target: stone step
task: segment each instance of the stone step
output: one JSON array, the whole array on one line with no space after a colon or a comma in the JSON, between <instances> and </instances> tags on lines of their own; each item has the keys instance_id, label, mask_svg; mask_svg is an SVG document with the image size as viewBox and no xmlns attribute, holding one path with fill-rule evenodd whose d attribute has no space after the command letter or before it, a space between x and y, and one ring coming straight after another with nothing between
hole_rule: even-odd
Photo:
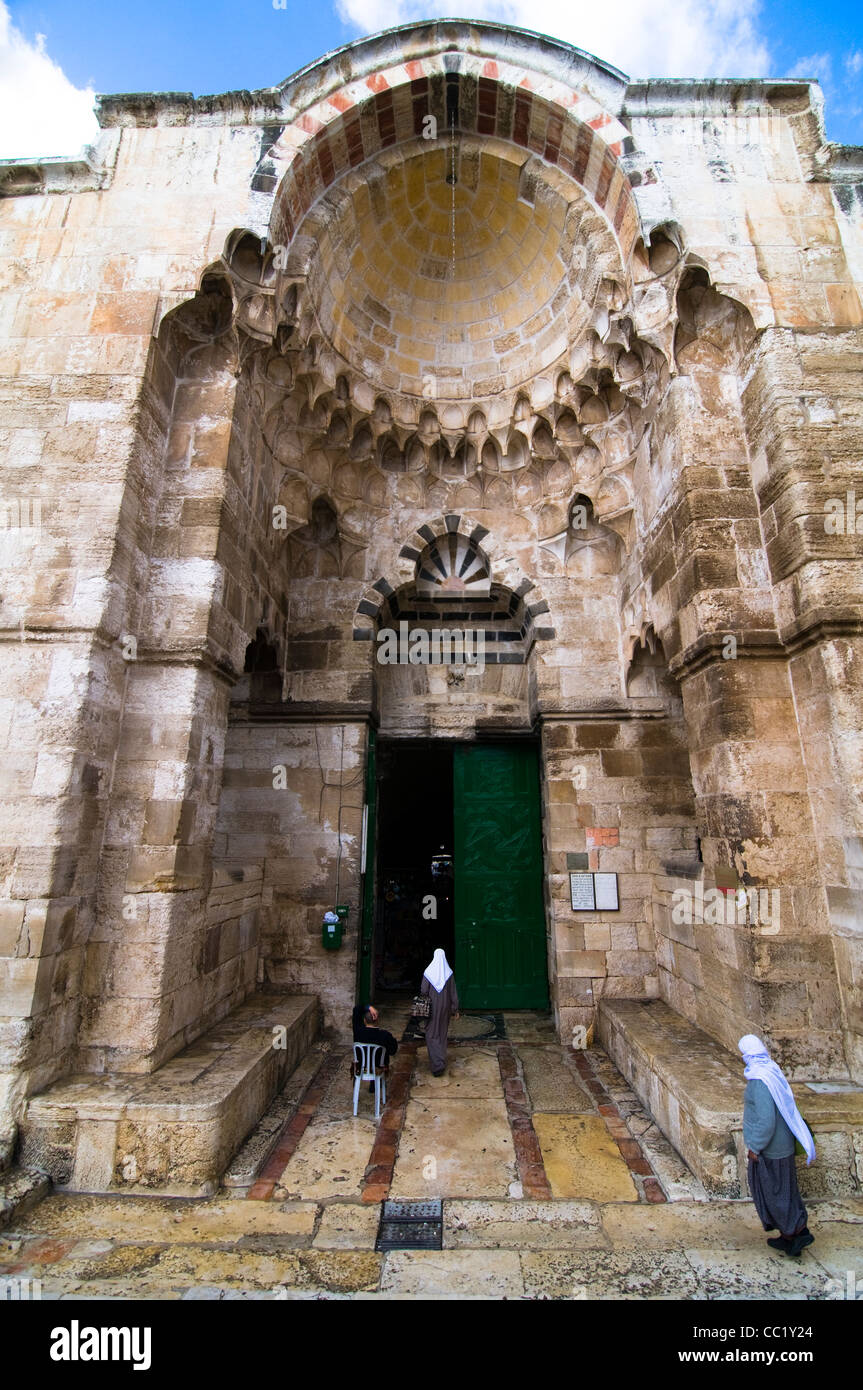
<instances>
[{"instance_id":1,"label":"stone step","mask_svg":"<svg viewBox=\"0 0 863 1390\"><path fill-rule=\"evenodd\" d=\"M0 1175L0 1230L10 1225L25 1214L51 1192L51 1180L44 1172L25 1169L16 1166Z\"/></svg>"},{"instance_id":2,"label":"stone step","mask_svg":"<svg viewBox=\"0 0 863 1390\"><path fill-rule=\"evenodd\" d=\"M598 1011L598 1033L605 1049L662 1130L711 1195L733 1197L748 1196L742 1126L744 1078L741 1059L660 1000L603 1000ZM797 1103L815 1137L818 1158L808 1169L803 1158L797 1159L800 1190L806 1197L840 1197L863 1191L863 1088L818 1092L809 1089L806 1082L796 1081L793 1086Z\"/></svg>"},{"instance_id":3,"label":"stone step","mask_svg":"<svg viewBox=\"0 0 863 1390\"><path fill-rule=\"evenodd\" d=\"M252 1186L277 1143L284 1127L296 1112L331 1045L317 1041L300 1061L276 1099L234 1157L222 1178L222 1185L233 1196L242 1196Z\"/></svg>"},{"instance_id":4,"label":"stone step","mask_svg":"<svg viewBox=\"0 0 863 1390\"><path fill-rule=\"evenodd\" d=\"M21 1164L48 1174L59 1190L95 1193L121 1192L187 1196L214 1194L231 1159L315 1041L321 1025L317 996L255 995L151 1075L113 1074L68 1076L29 1101L21 1127Z\"/></svg>"}]
</instances>

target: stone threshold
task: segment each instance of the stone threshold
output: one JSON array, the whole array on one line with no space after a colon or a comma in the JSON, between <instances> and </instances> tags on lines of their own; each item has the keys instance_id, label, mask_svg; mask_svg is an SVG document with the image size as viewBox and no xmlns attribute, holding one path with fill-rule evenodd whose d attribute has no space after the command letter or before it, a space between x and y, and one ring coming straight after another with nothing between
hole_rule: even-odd
<instances>
[{"instance_id":1,"label":"stone threshold","mask_svg":"<svg viewBox=\"0 0 863 1390\"><path fill-rule=\"evenodd\" d=\"M664 1133L712 1196L736 1198L747 1197L746 1160L742 1136L743 1068L726 1048L660 1000L610 1000L600 1001L597 1032L606 1051ZM799 1107L814 1134L818 1156L811 1168L798 1159L798 1177L804 1197L836 1197L858 1195L863 1189L863 1090L814 1093L800 1080L792 1084Z\"/></svg>"},{"instance_id":2,"label":"stone threshold","mask_svg":"<svg viewBox=\"0 0 863 1390\"><path fill-rule=\"evenodd\" d=\"M130 1074L78 1075L65 1078L29 1100L21 1126L21 1164L46 1173L60 1191L193 1197L213 1195L231 1159L313 1043L321 1026L318 997L269 994L257 994L151 1075Z\"/></svg>"}]
</instances>

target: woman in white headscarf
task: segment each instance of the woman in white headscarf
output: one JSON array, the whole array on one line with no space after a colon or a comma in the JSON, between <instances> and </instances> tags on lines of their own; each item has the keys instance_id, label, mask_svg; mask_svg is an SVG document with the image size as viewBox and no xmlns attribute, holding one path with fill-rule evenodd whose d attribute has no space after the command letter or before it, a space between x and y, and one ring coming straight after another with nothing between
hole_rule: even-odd
<instances>
[{"instance_id":1,"label":"woman in white headscarf","mask_svg":"<svg viewBox=\"0 0 863 1390\"><path fill-rule=\"evenodd\" d=\"M771 1059L763 1042L753 1035L745 1035L739 1042L747 1083L744 1094L743 1134L748 1153L748 1182L755 1206L765 1230L779 1230L779 1236L768 1240L768 1245L790 1256L796 1256L815 1240L807 1228L807 1212L798 1188L795 1159L795 1137L806 1153L807 1166L815 1159L815 1148L812 1136L796 1105L791 1088L782 1071Z\"/></svg>"},{"instance_id":2,"label":"woman in white headscarf","mask_svg":"<svg viewBox=\"0 0 863 1390\"><path fill-rule=\"evenodd\" d=\"M452 969L447 961L444 950L438 947L434 953L432 961L424 973L421 985L421 994L430 996L431 1010L425 1033L431 1069L434 1076L441 1076L446 1064L448 1027L452 1015L458 1018L459 1003Z\"/></svg>"}]
</instances>

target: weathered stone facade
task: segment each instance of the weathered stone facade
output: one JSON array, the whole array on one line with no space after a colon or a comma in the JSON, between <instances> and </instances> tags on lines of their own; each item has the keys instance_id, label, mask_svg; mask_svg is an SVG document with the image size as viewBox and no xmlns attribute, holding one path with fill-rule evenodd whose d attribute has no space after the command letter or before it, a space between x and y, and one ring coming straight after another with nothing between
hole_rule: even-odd
<instances>
[{"instance_id":1,"label":"weathered stone facade","mask_svg":"<svg viewBox=\"0 0 863 1390\"><path fill-rule=\"evenodd\" d=\"M439 22L357 43L270 90L194 100L180 93L102 99L103 137L90 160L2 168L3 362L2 817L0 1099L8 1148L29 1097L76 1073L152 1073L240 1005L257 986L319 996L326 1022L343 1027L355 986L368 736L468 739L534 733L541 741L550 988L561 1037L592 1023L601 998L658 998L730 1048L744 1030L765 1034L791 1075L863 1079L863 592L854 490L863 491L863 155L824 143L817 92L805 83L631 82L574 48L495 25ZM454 570L437 581L470 623L495 631L486 666L453 683L441 667L376 663L376 629L437 600L421 578L424 554L448 539L487 576L475 599ZM618 872L621 910L577 915L570 909L568 869L583 855L591 868ZM681 895L716 886L749 888L748 904L722 921L678 920ZM351 907L342 951L323 950L320 918L338 901ZM831 529L829 498L850 502L850 526ZM779 894L777 912L761 913L751 890Z\"/></svg>"}]
</instances>

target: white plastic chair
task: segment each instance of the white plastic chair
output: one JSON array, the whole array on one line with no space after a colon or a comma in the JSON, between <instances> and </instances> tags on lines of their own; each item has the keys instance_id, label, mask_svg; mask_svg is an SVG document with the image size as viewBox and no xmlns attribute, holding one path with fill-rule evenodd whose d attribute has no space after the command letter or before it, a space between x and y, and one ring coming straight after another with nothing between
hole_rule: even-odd
<instances>
[{"instance_id":1,"label":"white plastic chair","mask_svg":"<svg viewBox=\"0 0 863 1390\"><path fill-rule=\"evenodd\" d=\"M379 1120L381 1099L386 1105L386 1078L381 1069L387 1057L382 1044L353 1043L355 1078L353 1096L353 1115L357 1116L360 1086L364 1082L373 1082L375 1087L375 1118ZM378 1053L382 1054L379 1063L377 1057Z\"/></svg>"}]
</instances>

